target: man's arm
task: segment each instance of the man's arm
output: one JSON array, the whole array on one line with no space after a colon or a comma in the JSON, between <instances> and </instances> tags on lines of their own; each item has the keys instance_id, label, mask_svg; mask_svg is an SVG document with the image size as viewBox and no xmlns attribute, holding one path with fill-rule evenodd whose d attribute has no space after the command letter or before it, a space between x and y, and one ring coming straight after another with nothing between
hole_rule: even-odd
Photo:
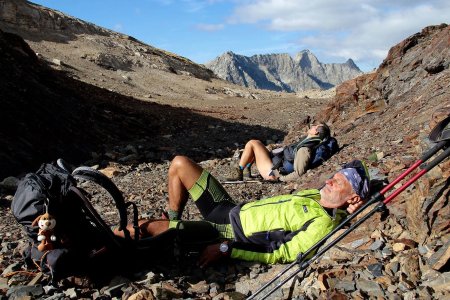
<instances>
[{"instance_id":1,"label":"man's arm","mask_svg":"<svg viewBox=\"0 0 450 300\"><path fill-rule=\"evenodd\" d=\"M324 217L317 218L304 230L299 232L290 240L276 248L263 250L255 244L252 250L252 245L247 244L241 245L238 243L233 243L233 248L230 257L249 261L256 261L269 264L280 263L287 263L295 261L298 255L301 251L303 253L316 243L333 229L334 227L333 221L327 216L322 216Z\"/></svg>"},{"instance_id":2,"label":"man's arm","mask_svg":"<svg viewBox=\"0 0 450 300\"><path fill-rule=\"evenodd\" d=\"M281 181L293 181L299 179L301 175L303 175L307 170L307 168L310 162L311 156L311 152L312 154L311 148L307 147L303 147L299 148L295 156L294 163L294 171L291 173L284 176L280 176L278 179Z\"/></svg>"},{"instance_id":3,"label":"man's arm","mask_svg":"<svg viewBox=\"0 0 450 300\"><path fill-rule=\"evenodd\" d=\"M209 245L203 250L199 259L198 264L201 268L203 268L221 259L225 258L230 257L231 249L231 244L226 241L222 243L224 243L230 245L230 250L225 253L220 251L220 247L221 243Z\"/></svg>"}]
</instances>

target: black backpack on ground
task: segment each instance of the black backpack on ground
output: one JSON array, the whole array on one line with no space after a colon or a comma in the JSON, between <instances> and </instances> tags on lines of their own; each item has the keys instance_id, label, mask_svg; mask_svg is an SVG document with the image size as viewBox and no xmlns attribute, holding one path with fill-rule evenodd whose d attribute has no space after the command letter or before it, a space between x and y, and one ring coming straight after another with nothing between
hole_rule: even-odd
<instances>
[{"instance_id":1,"label":"black backpack on ground","mask_svg":"<svg viewBox=\"0 0 450 300\"><path fill-rule=\"evenodd\" d=\"M125 202L122 193L110 179L100 172L88 167L80 167L72 171L67 166L61 159L57 163L43 164L36 173L27 174L20 182L11 205L12 212L18 223L22 225L30 240L30 245L25 258L31 265L36 265L44 273L50 275L53 281L74 274L88 274L118 272L125 269L131 270L155 261L160 261L163 256L175 257L187 252L200 251L205 244L216 242L218 237L217 232L208 222L181 222L179 228L169 230L164 233L154 237L140 239L137 235L132 237L126 229L128 222L128 208L131 207L131 213L134 226L137 228L138 218L137 206L131 202ZM125 238L117 237L90 200L91 195L84 189L80 187L80 182L91 182L107 191L115 206L119 220L118 225L124 230ZM52 215L56 221L56 225L52 233L56 238L52 245L52 249L38 251L38 240L39 228L34 220L45 213Z\"/></svg>"},{"instance_id":2,"label":"black backpack on ground","mask_svg":"<svg viewBox=\"0 0 450 300\"><path fill-rule=\"evenodd\" d=\"M310 163L309 167L310 169L315 168L317 167L330 158L340 150L340 148L337 141L335 137L330 136L321 142L320 144L313 148L314 152L313 154L313 158Z\"/></svg>"}]
</instances>

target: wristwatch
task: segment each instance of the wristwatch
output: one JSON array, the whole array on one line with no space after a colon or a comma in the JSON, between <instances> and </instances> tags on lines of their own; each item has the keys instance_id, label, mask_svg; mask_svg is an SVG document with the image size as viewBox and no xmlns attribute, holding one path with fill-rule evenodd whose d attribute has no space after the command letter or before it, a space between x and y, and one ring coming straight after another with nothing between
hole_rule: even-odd
<instances>
[{"instance_id":1,"label":"wristwatch","mask_svg":"<svg viewBox=\"0 0 450 300\"><path fill-rule=\"evenodd\" d=\"M224 242L220 244L219 248L220 252L224 255L227 255L229 250L229 246L228 243Z\"/></svg>"}]
</instances>

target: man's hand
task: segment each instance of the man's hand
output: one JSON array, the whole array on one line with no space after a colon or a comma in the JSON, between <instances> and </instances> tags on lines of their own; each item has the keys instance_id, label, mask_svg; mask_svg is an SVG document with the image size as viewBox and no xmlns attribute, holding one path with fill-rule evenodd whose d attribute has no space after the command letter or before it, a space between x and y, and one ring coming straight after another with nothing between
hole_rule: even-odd
<instances>
[{"instance_id":1,"label":"man's hand","mask_svg":"<svg viewBox=\"0 0 450 300\"><path fill-rule=\"evenodd\" d=\"M219 260L224 257L224 255L220 250L220 243L216 244L213 244L208 246L203 250L199 259L198 264L201 268L203 268Z\"/></svg>"},{"instance_id":2,"label":"man's hand","mask_svg":"<svg viewBox=\"0 0 450 300\"><path fill-rule=\"evenodd\" d=\"M360 200L359 201L354 203L350 203L347 208L347 211L351 214L353 213L360 207L364 204L364 201Z\"/></svg>"}]
</instances>

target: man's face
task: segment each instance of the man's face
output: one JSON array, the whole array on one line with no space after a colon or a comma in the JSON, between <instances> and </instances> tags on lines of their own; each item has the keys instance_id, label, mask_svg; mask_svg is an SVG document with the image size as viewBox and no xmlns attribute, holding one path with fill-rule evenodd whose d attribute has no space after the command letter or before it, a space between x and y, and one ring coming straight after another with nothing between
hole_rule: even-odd
<instances>
[{"instance_id":1,"label":"man's face","mask_svg":"<svg viewBox=\"0 0 450 300\"><path fill-rule=\"evenodd\" d=\"M320 127L324 126L320 124L315 124L317 125L312 125L309 129L307 133L308 135L313 136L319 135L319 131L318 131Z\"/></svg>"},{"instance_id":2,"label":"man's face","mask_svg":"<svg viewBox=\"0 0 450 300\"><path fill-rule=\"evenodd\" d=\"M331 179L326 180L326 185L320 190L321 198L321 202L325 207L332 208L338 208L342 206L348 202L355 194L350 184L347 179L344 175L340 173L336 173Z\"/></svg>"}]
</instances>

